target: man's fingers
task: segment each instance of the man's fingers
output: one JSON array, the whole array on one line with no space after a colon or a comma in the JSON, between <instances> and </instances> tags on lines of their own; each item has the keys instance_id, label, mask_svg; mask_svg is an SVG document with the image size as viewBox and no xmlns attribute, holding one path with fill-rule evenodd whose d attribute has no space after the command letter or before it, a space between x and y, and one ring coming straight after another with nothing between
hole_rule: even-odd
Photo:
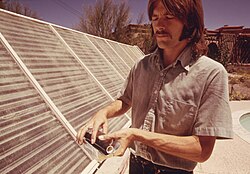
<instances>
[{"instance_id":1,"label":"man's fingers","mask_svg":"<svg viewBox=\"0 0 250 174\"><path fill-rule=\"evenodd\" d=\"M76 136L76 139L79 144L81 144L83 143L85 138L84 137L86 133L90 128L91 130L91 144L94 144L96 142L96 138L102 126L102 131L103 133L107 133L108 129L108 125L107 121L106 121L102 119L95 119L95 116L93 119L88 122L85 126L81 127Z\"/></svg>"},{"instance_id":2,"label":"man's fingers","mask_svg":"<svg viewBox=\"0 0 250 174\"><path fill-rule=\"evenodd\" d=\"M97 134L100 127L100 125L99 124L95 122L93 126L93 128L91 138L91 144L94 144L95 143Z\"/></svg>"},{"instance_id":3,"label":"man's fingers","mask_svg":"<svg viewBox=\"0 0 250 174\"><path fill-rule=\"evenodd\" d=\"M93 127L91 139L91 143L94 144L96 140L97 136L101 135L100 134L100 132L104 133L105 135L108 131L108 127L107 122L102 123L100 122L94 122Z\"/></svg>"},{"instance_id":4,"label":"man's fingers","mask_svg":"<svg viewBox=\"0 0 250 174\"><path fill-rule=\"evenodd\" d=\"M94 144L96 140L97 129L96 131L94 128L91 136L91 144Z\"/></svg>"},{"instance_id":5,"label":"man's fingers","mask_svg":"<svg viewBox=\"0 0 250 174\"><path fill-rule=\"evenodd\" d=\"M80 128L80 129L77 133L77 141L80 145L84 143L83 142L84 136L87 130L87 127L84 127Z\"/></svg>"},{"instance_id":6,"label":"man's fingers","mask_svg":"<svg viewBox=\"0 0 250 174\"><path fill-rule=\"evenodd\" d=\"M101 135L97 137L102 141L107 139L107 136L103 135Z\"/></svg>"},{"instance_id":7,"label":"man's fingers","mask_svg":"<svg viewBox=\"0 0 250 174\"><path fill-rule=\"evenodd\" d=\"M108 133L108 125L106 121L103 125L103 133L106 134Z\"/></svg>"},{"instance_id":8,"label":"man's fingers","mask_svg":"<svg viewBox=\"0 0 250 174\"><path fill-rule=\"evenodd\" d=\"M99 139L101 140L105 140L116 139L116 134L114 133L109 133L111 134L107 134L98 136Z\"/></svg>"}]
</instances>

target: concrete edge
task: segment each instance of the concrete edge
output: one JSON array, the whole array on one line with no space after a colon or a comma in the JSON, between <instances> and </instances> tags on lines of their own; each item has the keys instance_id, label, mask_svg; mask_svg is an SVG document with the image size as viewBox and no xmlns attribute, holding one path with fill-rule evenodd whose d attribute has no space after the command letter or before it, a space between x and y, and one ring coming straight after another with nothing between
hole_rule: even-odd
<instances>
[{"instance_id":1,"label":"concrete edge","mask_svg":"<svg viewBox=\"0 0 250 174\"><path fill-rule=\"evenodd\" d=\"M250 132L249 132L241 125L240 120L241 116L247 113L250 113L250 109L245 109L247 110L240 110L232 113L233 125L233 131L241 138L245 141L250 144Z\"/></svg>"}]
</instances>

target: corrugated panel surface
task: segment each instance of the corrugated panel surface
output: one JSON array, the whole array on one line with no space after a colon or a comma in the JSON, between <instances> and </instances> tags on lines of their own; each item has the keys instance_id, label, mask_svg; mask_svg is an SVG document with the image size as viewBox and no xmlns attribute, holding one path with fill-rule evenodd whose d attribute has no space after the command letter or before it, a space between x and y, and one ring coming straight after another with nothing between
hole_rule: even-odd
<instances>
[{"instance_id":1,"label":"corrugated panel surface","mask_svg":"<svg viewBox=\"0 0 250 174\"><path fill-rule=\"evenodd\" d=\"M62 127L55 126L59 123L55 118L51 112L41 100L38 95L33 98L34 92L29 88L25 87L25 85L30 85L28 80L24 86L20 81L16 71L12 66L7 70L2 68L2 66L9 66L10 62L2 63L6 54L0 56L1 61L1 76L10 78L7 83L14 82L1 89L1 100L3 100L0 105L1 109L1 116L8 118L9 123L6 128L1 126L1 136L4 137L0 140L2 152L1 157L3 161L1 161L2 166L0 170L8 171L13 169L14 173L27 170L27 166L32 165L32 171L40 173L46 173L50 171L57 173L65 173L70 170L70 173L78 173L83 170L90 161L82 151L79 152L78 146L69 136ZM93 115L97 110L111 102L111 99L103 91L86 71L67 50L65 45L57 38L48 25L21 17L0 11L0 31L10 44L35 78L62 113L70 123L76 130L85 123L87 119ZM106 83L105 87L109 90L111 94L115 95L123 82L121 78L117 80L117 74L110 76L105 72L101 71L101 67L96 66L100 69L96 70L92 67L97 77L100 76L104 79L101 83ZM128 117L114 118L110 122L110 130L114 131L122 128L128 121ZM82 59L88 59L88 54L92 58L98 55L97 61L105 61L97 53L95 49L89 50L80 45L81 50L85 53ZM19 133L28 138L7 139L8 136L18 137L18 131L25 127L25 132ZM19 106L24 102L25 108L19 113ZM2 156L8 148L13 149L6 155ZM1 85L5 83L6 79L1 77ZM7 105L11 105L11 111L5 109ZM27 149L34 147L35 151L29 152ZM4 94L8 91L10 86L14 88L9 91L10 94ZM108 68L103 71L111 71ZM29 141L24 145L23 141ZM16 87L17 82L21 84ZM9 146L11 140L13 145ZM110 84L110 79L114 80ZM15 116L19 116L17 121ZM24 126L26 123L31 125ZM14 133L10 132L13 128ZM4 122L3 125L8 124ZM15 166L12 167L13 162ZM39 145L40 142L43 146ZM23 154L18 156L19 153ZM15 113L17 109L18 113Z\"/></svg>"},{"instance_id":2,"label":"corrugated panel surface","mask_svg":"<svg viewBox=\"0 0 250 174\"><path fill-rule=\"evenodd\" d=\"M86 35L90 40L100 51L109 61L116 69L122 76L125 80L130 70L130 68L127 64L115 51L109 44L106 43L108 42L103 39L88 35Z\"/></svg>"},{"instance_id":3,"label":"corrugated panel surface","mask_svg":"<svg viewBox=\"0 0 250 174\"><path fill-rule=\"evenodd\" d=\"M118 44L115 42L108 40L107 41L109 44L119 55L129 66L131 68L132 68L135 62L132 57L130 57L128 53Z\"/></svg>"},{"instance_id":4,"label":"corrugated panel surface","mask_svg":"<svg viewBox=\"0 0 250 174\"><path fill-rule=\"evenodd\" d=\"M138 46L130 46L133 48L131 48L136 55L139 59L143 58L145 55L139 48Z\"/></svg>"},{"instance_id":5,"label":"corrugated panel surface","mask_svg":"<svg viewBox=\"0 0 250 174\"><path fill-rule=\"evenodd\" d=\"M139 50L138 46L134 46L128 45L128 46L132 52L133 52L135 56L135 60L138 61L138 59L142 59L145 55L144 56L143 52L139 51Z\"/></svg>"},{"instance_id":6,"label":"corrugated panel surface","mask_svg":"<svg viewBox=\"0 0 250 174\"><path fill-rule=\"evenodd\" d=\"M33 75L69 122L77 129L98 109L106 105L112 101L107 96L92 79L75 59L65 48L59 40L47 25L34 22L26 19L18 18L14 16L8 16L0 22L1 24L0 29L10 44L17 53ZM10 26L7 28L1 28L3 26Z\"/></svg>"},{"instance_id":7,"label":"corrugated panel surface","mask_svg":"<svg viewBox=\"0 0 250 174\"><path fill-rule=\"evenodd\" d=\"M0 42L0 114L0 173L16 173L14 174L23 173L79 173L89 164L90 160L83 152L81 148L75 143L73 139L66 131L59 121L58 121L34 88L5 49Z\"/></svg>"},{"instance_id":8,"label":"corrugated panel surface","mask_svg":"<svg viewBox=\"0 0 250 174\"><path fill-rule=\"evenodd\" d=\"M119 44L126 52L133 60L135 63L138 59L138 58L132 50L131 50L129 45L123 44Z\"/></svg>"},{"instance_id":9,"label":"corrugated panel surface","mask_svg":"<svg viewBox=\"0 0 250 174\"><path fill-rule=\"evenodd\" d=\"M101 53L97 51L97 50L94 46L83 33L67 30L56 27L56 29L66 42L77 55L93 74L101 84L113 98L115 98L121 87L123 83L124 82L119 74L115 69L105 58Z\"/></svg>"}]
</instances>

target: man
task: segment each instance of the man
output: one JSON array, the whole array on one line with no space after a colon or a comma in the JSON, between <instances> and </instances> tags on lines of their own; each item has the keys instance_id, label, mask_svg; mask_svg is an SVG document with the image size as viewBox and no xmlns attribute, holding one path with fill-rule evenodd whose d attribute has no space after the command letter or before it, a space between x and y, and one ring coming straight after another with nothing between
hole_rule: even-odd
<instances>
[{"instance_id":1,"label":"man","mask_svg":"<svg viewBox=\"0 0 250 174\"><path fill-rule=\"evenodd\" d=\"M138 62L132 69L117 100L105 108L97 112L87 124L79 130L77 137L78 143L83 144L83 137L88 129L92 128L92 143L95 143L97 131L102 128L103 132L107 134L108 120L106 119L123 114L130 108L132 109L132 124L131 128L125 129L109 134L98 137L103 140L114 139L120 143L120 148L113 154L118 156L122 155L129 146L132 149L130 161L130 174L151 173L192 173L197 163L206 161L210 156L212 152L216 138L232 138L232 123L229 105L227 79L227 73L223 66L205 56L206 48L204 40L204 29L203 12L201 0L149 0L148 7L148 12L157 46L156 50Z\"/></svg>"}]
</instances>

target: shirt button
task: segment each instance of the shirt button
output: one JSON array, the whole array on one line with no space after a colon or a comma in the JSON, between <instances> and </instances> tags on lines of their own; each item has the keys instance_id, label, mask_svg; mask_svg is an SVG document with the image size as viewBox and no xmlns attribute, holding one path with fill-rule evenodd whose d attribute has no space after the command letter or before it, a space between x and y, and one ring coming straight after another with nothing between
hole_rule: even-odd
<instances>
[{"instance_id":1,"label":"shirt button","mask_svg":"<svg viewBox=\"0 0 250 174\"><path fill-rule=\"evenodd\" d=\"M164 74L162 71L160 74L161 77L165 75Z\"/></svg>"},{"instance_id":2,"label":"shirt button","mask_svg":"<svg viewBox=\"0 0 250 174\"><path fill-rule=\"evenodd\" d=\"M157 94L159 92L156 90L155 89L154 94Z\"/></svg>"}]
</instances>

